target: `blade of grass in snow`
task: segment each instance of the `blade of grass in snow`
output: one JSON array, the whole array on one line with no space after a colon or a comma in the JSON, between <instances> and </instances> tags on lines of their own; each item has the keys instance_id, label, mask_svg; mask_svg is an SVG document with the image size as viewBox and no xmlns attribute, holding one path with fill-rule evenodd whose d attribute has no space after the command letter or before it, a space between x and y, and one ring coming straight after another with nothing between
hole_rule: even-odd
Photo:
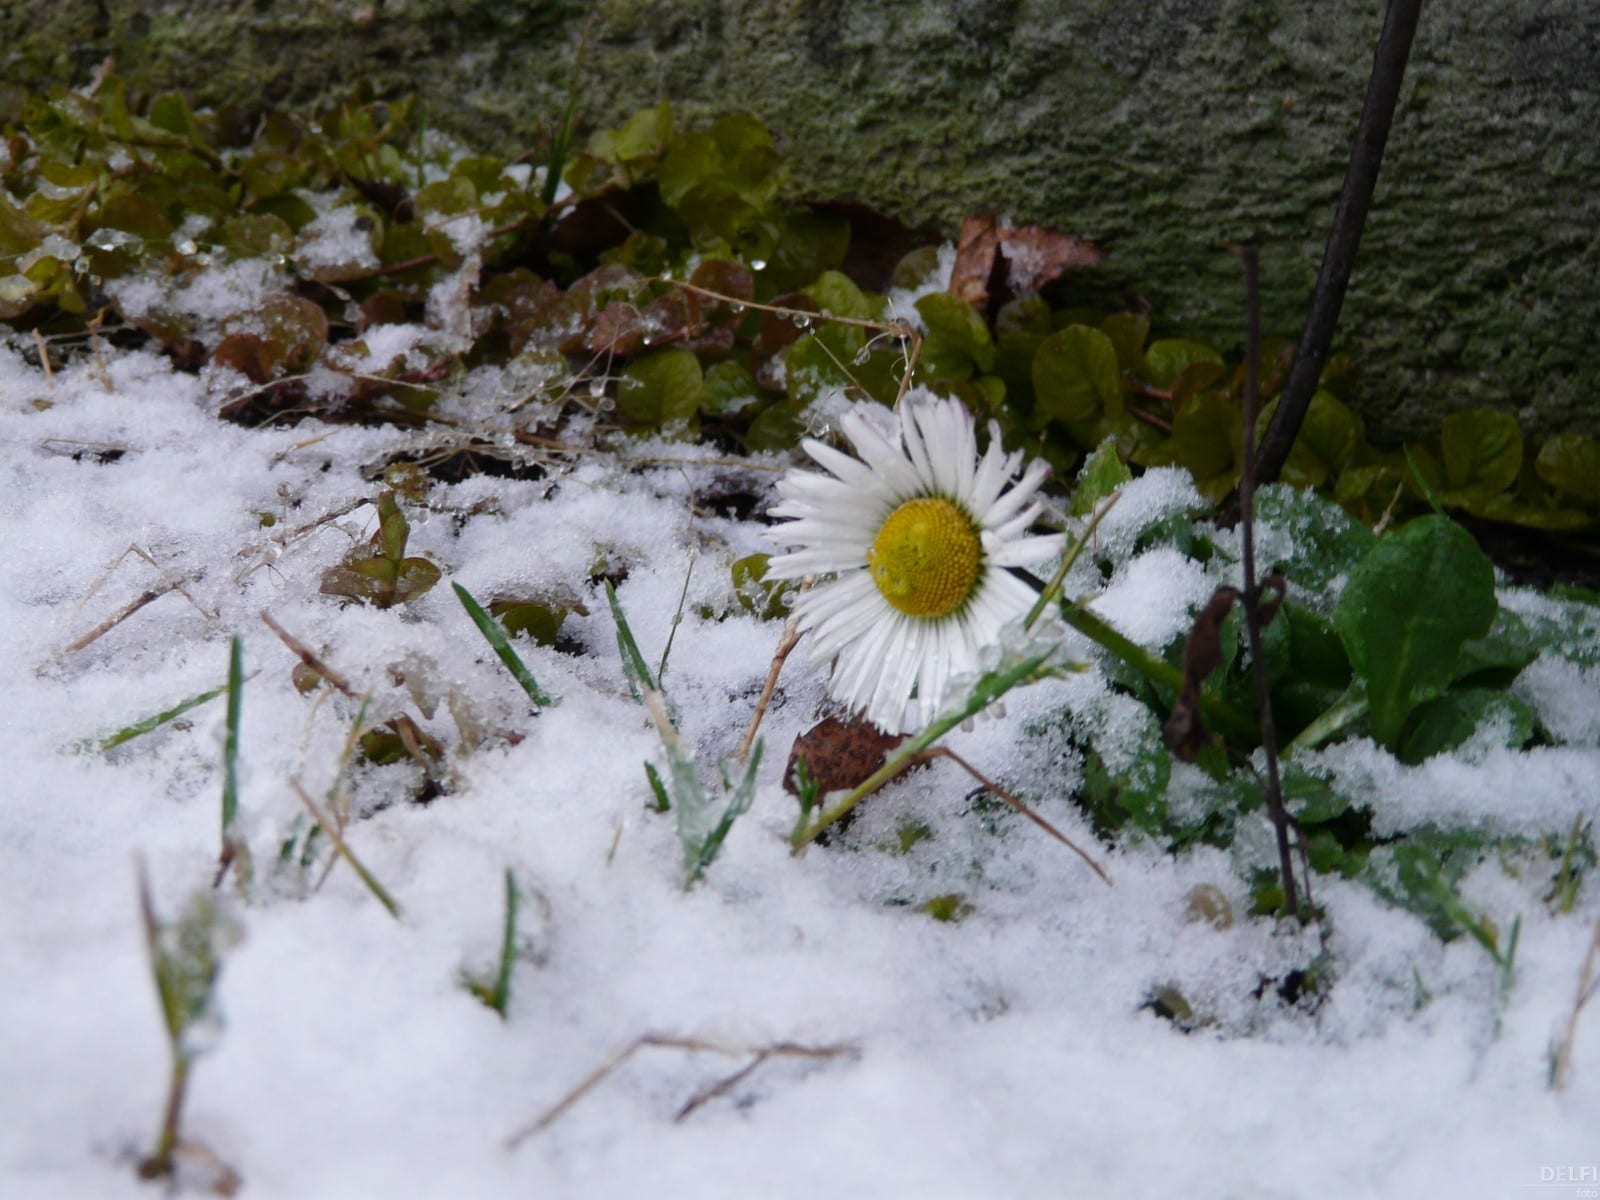
<instances>
[{"instance_id":1,"label":"blade of grass in snow","mask_svg":"<svg viewBox=\"0 0 1600 1200\"><path fill-rule=\"evenodd\" d=\"M459 600L474 623L511 674L536 706L541 708L554 706L558 701L542 689L510 643L504 630L464 587L457 583L452 586Z\"/></svg>"},{"instance_id":2,"label":"blade of grass in snow","mask_svg":"<svg viewBox=\"0 0 1600 1200\"><path fill-rule=\"evenodd\" d=\"M191 697L170 708L127 726L101 739L86 739L75 744L75 748L82 750L94 749L105 752L152 731L193 709L212 700L228 691L228 685L223 685Z\"/></svg>"},{"instance_id":3,"label":"blade of grass in snow","mask_svg":"<svg viewBox=\"0 0 1600 1200\"><path fill-rule=\"evenodd\" d=\"M616 625L619 650L630 685L653 718L667 756L669 788L651 764L646 763L646 773L656 797L658 811L676 810L678 837L684 851L686 889L698 881L715 858L733 822L748 809L753 799L755 772L760 757L759 742L740 784L735 788L724 766L721 771L725 791L731 794L720 815L715 815L714 801L700 781L692 752L686 749L676 727L666 697L652 677L610 581L605 586Z\"/></svg>"},{"instance_id":4,"label":"blade of grass in snow","mask_svg":"<svg viewBox=\"0 0 1600 1200\"><path fill-rule=\"evenodd\" d=\"M225 854L232 841L232 832L237 813L238 801L238 780L237 765L243 688L242 639L236 635L231 642L225 741L224 746L224 777L221 830Z\"/></svg>"},{"instance_id":5,"label":"blade of grass in snow","mask_svg":"<svg viewBox=\"0 0 1600 1200\"><path fill-rule=\"evenodd\" d=\"M470 991L504 1020L509 1002L511 978L515 955L517 921L520 904L520 892L516 885L513 871L508 867L504 874L505 890L505 911L502 940L497 970L493 982L489 983L463 971L462 982Z\"/></svg>"},{"instance_id":6,"label":"blade of grass in snow","mask_svg":"<svg viewBox=\"0 0 1600 1200\"><path fill-rule=\"evenodd\" d=\"M624 670L635 698L643 701L643 690L659 691L658 685L651 673L635 640L610 579L604 581L606 593L616 626L618 643Z\"/></svg>"},{"instance_id":7,"label":"blade of grass in snow","mask_svg":"<svg viewBox=\"0 0 1600 1200\"><path fill-rule=\"evenodd\" d=\"M695 556L692 552L674 615L656 672L658 681L664 677L675 636L682 619L685 602L695 563Z\"/></svg>"},{"instance_id":8,"label":"blade of grass in snow","mask_svg":"<svg viewBox=\"0 0 1600 1200\"><path fill-rule=\"evenodd\" d=\"M338 854L343 857L375 897L396 921L401 918L401 911L396 901L360 861L339 833L297 781L291 780L291 786L318 825L329 839Z\"/></svg>"}]
</instances>

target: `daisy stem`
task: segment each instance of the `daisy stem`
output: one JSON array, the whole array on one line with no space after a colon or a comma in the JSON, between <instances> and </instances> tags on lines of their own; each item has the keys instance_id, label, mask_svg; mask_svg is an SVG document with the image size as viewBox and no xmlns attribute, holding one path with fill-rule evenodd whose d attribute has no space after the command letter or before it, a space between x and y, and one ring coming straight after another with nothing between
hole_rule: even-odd
<instances>
[{"instance_id":1,"label":"daisy stem","mask_svg":"<svg viewBox=\"0 0 1600 1200\"><path fill-rule=\"evenodd\" d=\"M909 767L935 742L946 733L1016 686L1038 676L1052 654L1048 653L1031 657L1003 671L985 675L973 688L961 706L939 717L921 733L904 743L881 767L834 804L825 808L813 823L798 828L791 837L792 848L797 854L827 828L851 812L861 801L887 784Z\"/></svg>"},{"instance_id":2,"label":"daisy stem","mask_svg":"<svg viewBox=\"0 0 1600 1200\"><path fill-rule=\"evenodd\" d=\"M1122 493L1118 492L1113 494L1094 513L1091 519L1065 557L1054 575L1039 596L1024 622L1024 629L1031 629L1044 610L1055 601L1062 589L1065 578L1091 539L1101 521L1116 504Z\"/></svg>"},{"instance_id":3,"label":"daisy stem","mask_svg":"<svg viewBox=\"0 0 1600 1200\"><path fill-rule=\"evenodd\" d=\"M1067 624L1137 670L1148 679L1177 691L1183 687L1183 673L1179 668L1148 652L1085 607L1071 602L1060 605L1061 617ZM1248 714L1216 696L1202 693L1200 697L1200 707L1211 727L1226 732L1231 739L1239 739L1245 744L1253 744L1260 736L1255 722Z\"/></svg>"}]
</instances>

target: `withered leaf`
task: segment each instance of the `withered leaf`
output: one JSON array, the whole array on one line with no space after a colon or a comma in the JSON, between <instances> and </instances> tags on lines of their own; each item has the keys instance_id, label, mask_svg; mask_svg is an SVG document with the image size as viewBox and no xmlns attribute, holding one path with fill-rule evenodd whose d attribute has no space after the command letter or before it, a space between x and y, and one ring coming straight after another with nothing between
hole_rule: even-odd
<instances>
[{"instance_id":1,"label":"withered leaf","mask_svg":"<svg viewBox=\"0 0 1600 1200\"><path fill-rule=\"evenodd\" d=\"M970 216L963 221L949 292L977 309L986 310L993 301L1037 293L1071 268L1093 266L1104 260L1107 252L1085 240L1039 225L1016 227L1000 225L993 216Z\"/></svg>"},{"instance_id":2,"label":"withered leaf","mask_svg":"<svg viewBox=\"0 0 1600 1200\"><path fill-rule=\"evenodd\" d=\"M797 763L803 758L820 795L856 787L882 766L886 757L906 740L905 735L887 733L863 718L844 719L828 717L797 737L791 750L783 777L785 790L798 796L795 780Z\"/></svg>"},{"instance_id":3,"label":"withered leaf","mask_svg":"<svg viewBox=\"0 0 1600 1200\"><path fill-rule=\"evenodd\" d=\"M1223 662L1220 634L1223 623L1240 597L1239 591L1231 586L1224 586L1217 589L1208 603L1196 617L1184 651L1184 674L1180 694L1164 727L1165 742L1175 756L1185 762L1194 762L1212 739L1205 725L1199 707L1200 688L1205 678Z\"/></svg>"}]
</instances>

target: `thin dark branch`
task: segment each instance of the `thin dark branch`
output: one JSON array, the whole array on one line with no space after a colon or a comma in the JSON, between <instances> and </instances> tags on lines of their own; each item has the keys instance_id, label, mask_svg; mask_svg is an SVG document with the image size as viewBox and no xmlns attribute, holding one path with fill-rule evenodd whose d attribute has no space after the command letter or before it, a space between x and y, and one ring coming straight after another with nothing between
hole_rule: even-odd
<instances>
[{"instance_id":1,"label":"thin dark branch","mask_svg":"<svg viewBox=\"0 0 1600 1200\"><path fill-rule=\"evenodd\" d=\"M1264 482L1277 480L1316 391L1334 334L1370 206L1419 17L1421 0L1389 0L1352 152L1308 316L1285 389L1270 427L1260 445L1258 478Z\"/></svg>"},{"instance_id":2,"label":"thin dark branch","mask_svg":"<svg viewBox=\"0 0 1600 1200\"><path fill-rule=\"evenodd\" d=\"M1300 916L1289 833L1289 820L1282 801L1276 731L1271 702L1269 676L1263 650L1261 634L1260 585L1257 579L1254 546L1254 500L1258 463L1255 430L1259 399L1260 317L1259 256L1255 248L1246 246L1239 251L1244 267L1247 296L1247 343L1243 417L1241 478L1239 488L1243 578L1242 598L1256 690L1260 730L1267 771L1265 803L1275 831L1286 910L1291 917Z\"/></svg>"}]
</instances>

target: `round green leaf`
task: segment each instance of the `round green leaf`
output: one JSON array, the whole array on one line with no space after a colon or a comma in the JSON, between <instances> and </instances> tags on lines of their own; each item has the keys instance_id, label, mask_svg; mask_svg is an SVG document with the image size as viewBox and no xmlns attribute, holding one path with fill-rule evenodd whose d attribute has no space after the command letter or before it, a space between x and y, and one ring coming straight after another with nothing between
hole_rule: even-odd
<instances>
[{"instance_id":1,"label":"round green leaf","mask_svg":"<svg viewBox=\"0 0 1600 1200\"><path fill-rule=\"evenodd\" d=\"M1186 368L1197 363L1222 364L1221 356L1214 350L1202 344L1182 339L1164 339L1151 343L1145 352L1145 373L1150 383L1157 387L1164 388L1170 387L1179 374Z\"/></svg>"},{"instance_id":2,"label":"round green leaf","mask_svg":"<svg viewBox=\"0 0 1600 1200\"><path fill-rule=\"evenodd\" d=\"M640 357L628 367L618 386L617 402L620 412L630 422L653 425L689 419L696 414L702 391L702 370L694 353L674 346Z\"/></svg>"},{"instance_id":3,"label":"round green leaf","mask_svg":"<svg viewBox=\"0 0 1600 1200\"><path fill-rule=\"evenodd\" d=\"M1535 469L1542 480L1559 491L1590 502L1600 502L1600 443L1590 436L1574 433L1562 433L1553 437L1543 445L1535 461Z\"/></svg>"},{"instance_id":4,"label":"round green leaf","mask_svg":"<svg viewBox=\"0 0 1600 1200\"><path fill-rule=\"evenodd\" d=\"M1523 451L1523 439L1514 417L1508 413L1485 408L1479 408L1454 413L1444 419L1441 432L1441 447L1447 486L1452 491L1472 490L1492 494L1504 491L1515 481L1521 466Z\"/></svg>"},{"instance_id":5,"label":"round green leaf","mask_svg":"<svg viewBox=\"0 0 1600 1200\"><path fill-rule=\"evenodd\" d=\"M1334 610L1334 623L1357 675L1365 682L1374 736L1385 746L1396 748L1407 716L1416 706L1440 694L1453 677L1463 643L1487 633L1497 609L1492 566L1470 534L1443 515L1431 515L1412 522L1381 540L1354 568Z\"/></svg>"},{"instance_id":6,"label":"round green leaf","mask_svg":"<svg viewBox=\"0 0 1600 1200\"><path fill-rule=\"evenodd\" d=\"M1110 416L1120 416L1122 409L1122 389L1116 351L1111 339L1100 330L1080 325L1071 325L1046 338L1035 353L1032 366L1032 377L1039 413L1046 418L1063 421L1084 420L1103 410Z\"/></svg>"}]
</instances>

